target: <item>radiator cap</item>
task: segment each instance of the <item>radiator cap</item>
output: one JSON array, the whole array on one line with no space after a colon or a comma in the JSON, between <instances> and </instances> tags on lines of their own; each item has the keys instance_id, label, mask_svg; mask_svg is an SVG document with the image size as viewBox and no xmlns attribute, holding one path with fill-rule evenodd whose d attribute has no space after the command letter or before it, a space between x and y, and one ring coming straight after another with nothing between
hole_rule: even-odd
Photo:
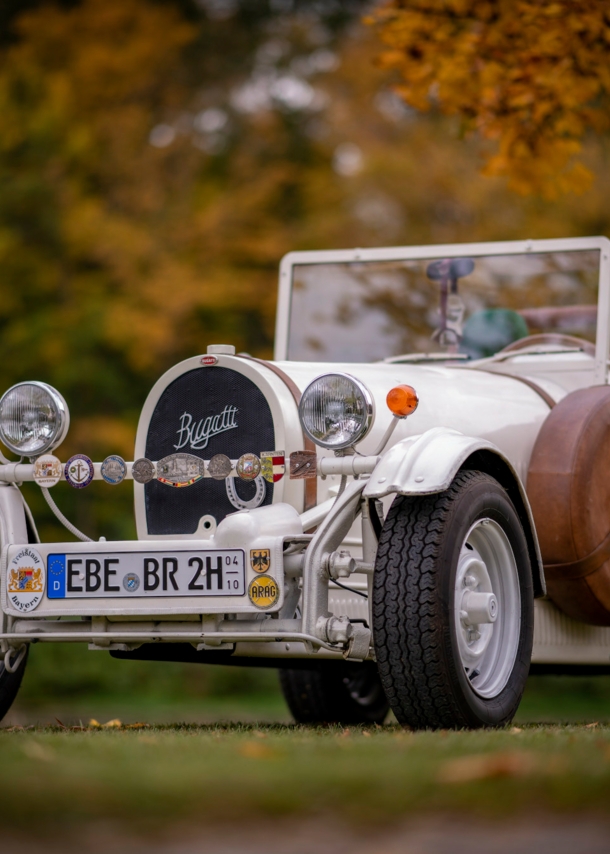
<instances>
[{"instance_id":1,"label":"radiator cap","mask_svg":"<svg viewBox=\"0 0 610 854\"><path fill-rule=\"evenodd\" d=\"M231 345L221 344L215 345L208 345L207 350L207 354L216 354L235 355L235 346Z\"/></svg>"}]
</instances>

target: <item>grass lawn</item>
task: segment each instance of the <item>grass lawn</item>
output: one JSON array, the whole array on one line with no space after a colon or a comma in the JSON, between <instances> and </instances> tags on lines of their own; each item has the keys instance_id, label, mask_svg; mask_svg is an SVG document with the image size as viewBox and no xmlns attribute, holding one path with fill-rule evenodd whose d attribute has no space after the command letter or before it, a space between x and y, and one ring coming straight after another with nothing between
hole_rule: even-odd
<instances>
[{"instance_id":1,"label":"grass lawn","mask_svg":"<svg viewBox=\"0 0 610 854\"><path fill-rule=\"evenodd\" d=\"M552 821L606 819L610 786L610 678L531 677L515 724L501 731L411 733L390 722L385 727L307 728L292 725L274 674L228 673L160 668L118 670L124 663L110 662L112 678L98 679L107 690L81 694L67 681L63 690L49 691L63 669L40 657L45 674L33 671L22 695L0 730L0 821L4 833L31 840L74 838L85 829L108 821L139 838L185 826L236 827L236 813L245 827L293 819L317 822L327 816L352 828L370 829L406 820L457 815L479 821L505 822L541 815ZM122 726L90 727L91 717L103 723L118 718ZM84 851L81 840L62 850ZM249 678L245 694L236 690Z\"/></svg>"},{"instance_id":2,"label":"grass lawn","mask_svg":"<svg viewBox=\"0 0 610 854\"><path fill-rule=\"evenodd\" d=\"M433 812L456 812L496 818L535 811L569 814L607 814L610 785L610 727L600 725L512 727L504 731L412 733L391 725L382 728L318 729L279 725L256 726L215 724L125 728L97 728L75 731L53 728L0 730L0 782L3 794L0 803L0 818L4 831L53 833L109 817L136 832L164 827L168 822L208 824L234 820L237 804L241 821L273 816L304 816L325 813L364 825ZM32 804L36 805L36 826L32 822Z\"/></svg>"}]
</instances>

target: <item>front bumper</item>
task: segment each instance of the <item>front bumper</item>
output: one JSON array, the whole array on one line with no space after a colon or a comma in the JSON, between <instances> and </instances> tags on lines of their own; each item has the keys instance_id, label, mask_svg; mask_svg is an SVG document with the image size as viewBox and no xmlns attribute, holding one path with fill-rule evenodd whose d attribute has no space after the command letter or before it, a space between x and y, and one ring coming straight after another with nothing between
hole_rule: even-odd
<instances>
[{"instance_id":1,"label":"front bumper","mask_svg":"<svg viewBox=\"0 0 610 854\"><path fill-rule=\"evenodd\" d=\"M3 548L0 566L0 599L4 616L0 639L2 648L15 647L26 641L87 641L93 649L133 650L147 642L190 643L199 651L242 646L242 653L251 655L267 646L274 656L301 657L323 650L359 660L370 657L367 599L356 596L349 603L343 590L333 586L320 565L306 569L307 555L316 544L325 551L324 523L316 535L304 534L301 516L288 504L279 504L226 517L210 540L168 540L82 543L12 544ZM206 589L205 564L241 554L243 577L234 581L238 588L230 592L214 578L210 589ZM43 569L35 574L39 592L23 595L15 592L21 578L27 588L29 567ZM261 586L261 578L277 590L272 602L261 600L251 591ZM149 573L148 590L144 590L146 565ZM129 587L130 576L137 581L135 589ZM307 574L313 575L315 584L308 583ZM192 570L205 567L199 577ZM335 513L326 514L325 525Z\"/></svg>"}]
</instances>

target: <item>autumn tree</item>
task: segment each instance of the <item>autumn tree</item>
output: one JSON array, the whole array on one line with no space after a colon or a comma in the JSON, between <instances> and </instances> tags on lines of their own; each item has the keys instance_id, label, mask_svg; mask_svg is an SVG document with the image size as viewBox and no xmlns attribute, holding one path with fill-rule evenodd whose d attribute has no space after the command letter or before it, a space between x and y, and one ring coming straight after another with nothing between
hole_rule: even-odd
<instances>
[{"instance_id":1,"label":"autumn tree","mask_svg":"<svg viewBox=\"0 0 610 854\"><path fill-rule=\"evenodd\" d=\"M610 8L604 0L556 0L546 3L530 0L394 0L377 11L371 22L376 24L386 49L379 58L384 67L397 70L401 78L396 90L411 107L424 112L432 108L461 117L465 130L472 130L496 144L485 165L485 174L507 176L510 187L523 194L533 191L552 197L567 191L582 192L590 187L593 176L580 160L583 138L588 130L599 132L608 128L610 84Z\"/></svg>"},{"instance_id":2,"label":"autumn tree","mask_svg":"<svg viewBox=\"0 0 610 854\"><path fill-rule=\"evenodd\" d=\"M293 2L290 13L262 0L202 0L187 13L188 0L64 0L62 7L28 0L29 13L14 0L10 33L0 43L0 391L21 380L40 379L58 387L69 403L73 421L59 458L81 451L99 460L110 452L132 458L136 423L146 394L159 375L180 360L204 351L208 343L227 342L262 358L272 355L278 263L289 250L547 237L610 232L607 204L610 181L595 140L586 142L586 154L599 178L578 206L510 195L499 180L480 178L477 146L454 138L454 118L411 110L388 88L388 72L373 64L380 46L374 30L359 24L365 4ZM94 483L82 494L60 485L55 496L64 511L90 535L132 536L132 490L127 482L113 489L110 502L106 484ZM35 486L27 492L47 539L66 536L51 520Z\"/></svg>"},{"instance_id":3,"label":"autumn tree","mask_svg":"<svg viewBox=\"0 0 610 854\"><path fill-rule=\"evenodd\" d=\"M36 378L57 386L70 402L72 426L61 457L81 450L99 459L112 450L131 458L136 421L145 396L160 373L182 358L204 351L209 342L227 341L258 355L271 356L278 260L295 245L299 225L308 214L308 177L331 162L305 130L315 92L307 79L333 65L332 43L345 24L358 18L362 4L356 0L341 10L308 12L306 3L295 4L296 15L284 15L270 3L166 2L151 0L84 0L55 5L30 1L30 11L15 14L0 43L0 375L1 390L20 380ZM130 497L123 489L113 493L113 506L100 500L89 515L97 484L77 501L69 490L64 499L81 516L76 522L93 532L114 517L115 533L124 535L130 524ZM289 66L296 55L319 54L296 74ZM119 495L124 493L123 514L117 514Z\"/></svg>"}]
</instances>

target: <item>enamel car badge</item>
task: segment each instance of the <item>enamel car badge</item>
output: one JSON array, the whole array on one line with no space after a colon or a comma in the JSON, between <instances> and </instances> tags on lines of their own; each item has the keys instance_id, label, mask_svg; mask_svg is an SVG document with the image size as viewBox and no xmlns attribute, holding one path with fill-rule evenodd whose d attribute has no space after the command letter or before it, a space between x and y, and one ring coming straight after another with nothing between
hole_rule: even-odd
<instances>
[{"instance_id":1,"label":"enamel car badge","mask_svg":"<svg viewBox=\"0 0 610 854\"><path fill-rule=\"evenodd\" d=\"M139 483L144 484L148 483L154 479L156 474L154 463L146 458L140 458L132 464L132 474L133 480Z\"/></svg>"},{"instance_id":2,"label":"enamel car badge","mask_svg":"<svg viewBox=\"0 0 610 854\"><path fill-rule=\"evenodd\" d=\"M305 479L317 477L317 459L315 451L303 450L290 453L290 479Z\"/></svg>"},{"instance_id":3,"label":"enamel car badge","mask_svg":"<svg viewBox=\"0 0 610 854\"><path fill-rule=\"evenodd\" d=\"M270 567L270 549L257 549L255 550L250 550L250 562L253 570L258 573L263 573L268 571Z\"/></svg>"},{"instance_id":4,"label":"enamel car badge","mask_svg":"<svg viewBox=\"0 0 610 854\"><path fill-rule=\"evenodd\" d=\"M266 481L270 483L274 483L280 480L283 476L285 472L285 456L284 451L273 451L271 452L262 452L260 456L261 468L261 474Z\"/></svg>"},{"instance_id":5,"label":"enamel car badge","mask_svg":"<svg viewBox=\"0 0 610 854\"><path fill-rule=\"evenodd\" d=\"M89 485L94 477L94 469L92 461L88 456L81 454L76 454L69 459L65 465L64 470L64 475L66 480L72 487L80 489Z\"/></svg>"},{"instance_id":6,"label":"enamel car badge","mask_svg":"<svg viewBox=\"0 0 610 854\"><path fill-rule=\"evenodd\" d=\"M198 457L187 453L175 453L164 458L157 463L157 478L160 482L173 487L183 487L190 486L204 477L205 471L205 461Z\"/></svg>"},{"instance_id":7,"label":"enamel car badge","mask_svg":"<svg viewBox=\"0 0 610 854\"><path fill-rule=\"evenodd\" d=\"M241 456L237 462L236 467L237 474L241 479L250 481L256 479L259 475L261 471L261 463L258 457L252 453L246 453Z\"/></svg>"},{"instance_id":8,"label":"enamel car badge","mask_svg":"<svg viewBox=\"0 0 610 854\"><path fill-rule=\"evenodd\" d=\"M280 594L279 586L274 578L270 576L264 575L255 578L251 581L248 590L248 595L250 600L255 607L262 609L268 609L274 606L278 602Z\"/></svg>"},{"instance_id":9,"label":"enamel car badge","mask_svg":"<svg viewBox=\"0 0 610 854\"><path fill-rule=\"evenodd\" d=\"M39 553L29 546L25 546L13 557L8 566L7 575L7 587L8 599L12 607L24 613L31 611L37 607L43 597L45 589L45 570L44 563Z\"/></svg>"},{"instance_id":10,"label":"enamel car badge","mask_svg":"<svg viewBox=\"0 0 610 854\"><path fill-rule=\"evenodd\" d=\"M63 471L62 463L58 458L51 454L46 454L37 458L33 467L33 477L35 482L41 487L48 488L54 486L62 479Z\"/></svg>"},{"instance_id":11,"label":"enamel car badge","mask_svg":"<svg viewBox=\"0 0 610 854\"><path fill-rule=\"evenodd\" d=\"M112 485L116 485L123 481L127 472L127 467L123 458L117 455L111 455L106 457L101 466L100 472L103 480Z\"/></svg>"},{"instance_id":12,"label":"enamel car badge","mask_svg":"<svg viewBox=\"0 0 610 854\"><path fill-rule=\"evenodd\" d=\"M212 478L219 480L223 480L230 476L232 468L231 461L229 457L223 454L215 454L210 460L208 464L208 472Z\"/></svg>"}]
</instances>

